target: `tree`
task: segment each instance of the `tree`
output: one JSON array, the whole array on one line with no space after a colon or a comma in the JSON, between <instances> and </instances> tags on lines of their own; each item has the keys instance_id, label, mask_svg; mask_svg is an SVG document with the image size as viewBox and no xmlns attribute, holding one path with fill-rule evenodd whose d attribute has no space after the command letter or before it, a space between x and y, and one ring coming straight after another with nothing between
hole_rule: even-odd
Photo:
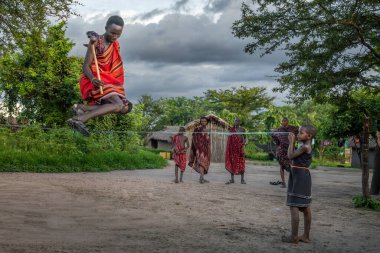
<instances>
[{"instance_id":1,"label":"tree","mask_svg":"<svg viewBox=\"0 0 380 253\"><path fill-rule=\"evenodd\" d=\"M198 97L190 98L180 97L162 98L155 100L149 95L142 95L138 103L144 105L143 113L146 120L146 131L160 130L169 125L175 125L182 126L193 120L205 115L210 112L209 102L202 97Z\"/></svg>"},{"instance_id":2,"label":"tree","mask_svg":"<svg viewBox=\"0 0 380 253\"><path fill-rule=\"evenodd\" d=\"M65 21L72 15L78 15L70 8L74 5L78 5L79 1L71 0L1 0L0 15L0 57L6 53L7 51L16 49L23 44L27 42L25 39L28 35L37 34L42 34L49 23L49 19L54 18L60 21Z\"/></svg>"},{"instance_id":3,"label":"tree","mask_svg":"<svg viewBox=\"0 0 380 253\"><path fill-rule=\"evenodd\" d=\"M380 54L378 50L380 43L378 39L380 35L380 9L377 1L365 0L348 1L328 0L308 1L286 0L254 0L252 9L246 4L242 4L242 18L234 23L232 29L235 36L241 38L253 38L252 42L246 45L245 51L251 54L260 49L265 50L261 55L269 54L276 50L281 49L285 51L288 60L280 64L275 70L281 74L278 80L281 84L275 91L282 91L289 90L289 98L296 102L311 98L318 102L330 102L339 106L345 105L349 100L353 90L362 90L368 94L372 92L379 93L379 74L376 70L380 65ZM363 197L368 197L368 182L363 184ZM368 173L368 169L363 165L363 175ZM366 155L363 151L363 164L367 164L365 160ZM365 137L363 144L368 141Z\"/></svg>"},{"instance_id":4,"label":"tree","mask_svg":"<svg viewBox=\"0 0 380 253\"><path fill-rule=\"evenodd\" d=\"M74 44L67 38L65 38L65 25L63 22L47 29L46 33L43 37L39 36L27 36L25 39L26 43L21 46L18 52L13 53L7 52L0 60L0 92L3 92L4 102L9 114L14 115L19 113L27 118L32 122L44 123L46 125L62 125L68 117L69 109L74 102L79 101L80 97L77 85L77 81L81 71L81 67L83 59L74 57L68 55Z\"/></svg>"},{"instance_id":5,"label":"tree","mask_svg":"<svg viewBox=\"0 0 380 253\"><path fill-rule=\"evenodd\" d=\"M296 101L312 98L325 102L326 98L334 100L338 97L343 97L353 89L365 87L375 87L378 92L380 79L376 68L380 66L380 53L376 49L380 43L378 39L380 35L380 11L378 2L369 0L358 1L319 0L315 1L277 0L262 1L258 0L253 0L254 9L243 2L242 7L242 18L234 23L232 28L234 36L241 38L252 38L252 42L246 45L245 52L252 54L261 49L265 50L262 55L271 53L276 50L284 50L288 60L280 64L275 70L281 74L278 80L282 85L275 90L280 91L289 90L289 98Z\"/></svg>"},{"instance_id":6,"label":"tree","mask_svg":"<svg viewBox=\"0 0 380 253\"><path fill-rule=\"evenodd\" d=\"M274 98L269 96L266 93L266 89L262 87L253 87L249 88L242 86L239 88L234 88L223 90L209 90L205 93L206 99L210 101L216 111L221 111L225 109L236 114L241 117L242 123L249 127L254 128L256 123L254 119L256 118L257 114L261 112L264 108L268 108Z\"/></svg>"}]
</instances>

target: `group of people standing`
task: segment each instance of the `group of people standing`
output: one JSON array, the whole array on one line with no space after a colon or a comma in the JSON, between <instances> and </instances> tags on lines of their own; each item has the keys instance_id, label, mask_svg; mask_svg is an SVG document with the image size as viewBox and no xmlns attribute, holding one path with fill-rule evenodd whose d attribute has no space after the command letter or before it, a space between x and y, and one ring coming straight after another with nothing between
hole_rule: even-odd
<instances>
[{"instance_id":1,"label":"group of people standing","mask_svg":"<svg viewBox=\"0 0 380 253\"><path fill-rule=\"evenodd\" d=\"M282 241L287 243L310 242L311 211L310 207L311 201L311 177L309 169L312 159L312 149L311 140L315 137L316 129L310 125L304 125L299 128L289 125L289 120L283 117L282 124L279 128L273 130L272 138L277 146L277 156L280 166L281 184L284 189L286 187L284 171L289 171L289 176L287 194L287 204L290 208L291 220L291 236L283 236ZM186 165L187 150L190 148L190 162L187 164L200 174L200 184L210 182L203 177L208 171L210 165L211 149L210 129L207 127L209 119L205 117L201 117L199 125L192 134L192 142L190 147L188 137L184 136L185 130L184 126L179 129L179 133L173 136L173 149L175 164L175 183L183 182L183 175ZM244 147L246 143L245 129L240 126L240 119L235 119L234 125L228 128L229 133L227 141L225 161L225 167L231 176L230 180L225 183L230 184L234 183L234 175L241 175L241 183L246 184L244 179L245 167L245 156ZM304 213L304 232L302 236L298 236L299 218L299 212ZM295 148L296 140L301 144L297 149ZM178 181L178 170L180 170L180 178Z\"/></svg>"},{"instance_id":2,"label":"group of people standing","mask_svg":"<svg viewBox=\"0 0 380 253\"><path fill-rule=\"evenodd\" d=\"M178 134L173 136L173 155L175 162L175 183L183 182L183 172L185 171L186 165L187 150L190 148L190 156L188 165L201 175L199 181L201 184L210 182L203 177L208 171L210 166L211 156L211 145L210 130L207 126L210 120L206 117L202 117L200 120L200 125L193 130L191 146L190 147L188 138L184 135L185 131L185 128L181 127ZM245 156L244 147L246 143L245 129L240 126L240 119L235 119L234 125L228 128L230 133L227 140L225 164L226 169L231 175L231 179L225 183L228 184L234 183L234 175L241 175L241 183L246 184L244 179L245 167ZM178 181L178 170L180 170L180 178Z\"/></svg>"}]
</instances>

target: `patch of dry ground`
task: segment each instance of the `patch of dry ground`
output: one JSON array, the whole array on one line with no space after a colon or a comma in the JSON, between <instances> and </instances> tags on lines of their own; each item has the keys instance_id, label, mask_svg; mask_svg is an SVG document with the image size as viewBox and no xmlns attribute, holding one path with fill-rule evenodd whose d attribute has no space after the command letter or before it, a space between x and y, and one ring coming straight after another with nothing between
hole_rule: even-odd
<instances>
[{"instance_id":1,"label":"patch of dry ground","mask_svg":"<svg viewBox=\"0 0 380 253\"><path fill-rule=\"evenodd\" d=\"M286 190L279 187L270 185L269 181L278 180L278 167L247 165L246 184L225 185L228 175L221 164L213 164L207 177L212 183L202 185L198 184L198 175L193 171L186 169L183 184L176 184L172 182L174 172L172 164L164 170L116 171L108 173L88 173L54 174L4 173L0 174L0 252L109 252L113 253L122 252L295 252L378 252L380 233L380 213L352 208L351 197L361 192L361 174L359 170L312 170L313 190L311 244L288 245L281 242L281 235L290 233L290 218L288 209L285 205ZM300 231L304 225L301 218Z\"/></svg>"}]
</instances>

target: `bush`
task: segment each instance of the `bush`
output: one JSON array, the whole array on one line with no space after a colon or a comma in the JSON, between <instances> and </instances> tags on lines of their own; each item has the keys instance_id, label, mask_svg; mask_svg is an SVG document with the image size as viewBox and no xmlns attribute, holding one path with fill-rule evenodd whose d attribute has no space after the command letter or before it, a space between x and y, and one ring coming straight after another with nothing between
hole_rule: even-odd
<instances>
[{"instance_id":1,"label":"bush","mask_svg":"<svg viewBox=\"0 0 380 253\"><path fill-rule=\"evenodd\" d=\"M42 172L65 172L88 171L108 171L116 169L130 169L163 168L168 162L158 155L143 149L139 146L125 141L117 135L110 135L107 139L105 134L99 135L95 134L88 138L70 130L66 129L54 129L45 131L37 127L30 127L22 129L16 133L12 132L7 129L0 129L0 171L21 172L19 171Z\"/></svg>"},{"instance_id":2,"label":"bush","mask_svg":"<svg viewBox=\"0 0 380 253\"><path fill-rule=\"evenodd\" d=\"M364 208L371 209L376 211L380 211L380 201L370 198L366 198L362 195L357 195L353 197L352 201L353 203L356 208Z\"/></svg>"},{"instance_id":3,"label":"bush","mask_svg":"<svg viewBox=\"0 0 380 253\"><path fill-rule=\"evenodd\" d=\"M257 147L253 142L250 142L246 145L245 150L245 157L248 159L253 160L268 161L272 161L273 159L270 154L263 152L263 150Z\"/></svg>"},{"instance_id":4,"label":"bush","mask_svg":"<svg viewBox=\"0 0 380 253\"><path fill-rule=\"evenodd\" d=\"M335 161L321 160L317 158L313 157L312 162L312 168L316 168L318 166L335 167L339 167L350 168L351 166L350 164L346 164L339 161Z\"/></svg>"}]
</instances>

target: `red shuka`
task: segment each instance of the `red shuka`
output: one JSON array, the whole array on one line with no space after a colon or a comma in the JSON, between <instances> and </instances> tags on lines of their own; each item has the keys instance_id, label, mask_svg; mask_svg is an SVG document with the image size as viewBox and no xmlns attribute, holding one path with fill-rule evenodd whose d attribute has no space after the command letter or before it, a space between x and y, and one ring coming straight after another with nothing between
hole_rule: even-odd
<instances>
[{"instance_id":1,"label":"red shuka","mask_svg":"<svg viewBox=\"0 0 380 253\"><path fill-rule=\"evenodd\" d=\"M80 78L80 88L82 95L82 99L88 102L88 104L99 104L103 100L108 98L116 94L120 96L125 101L125 93L123 85L124 83L124 76L123 63L120 54L120 50L119 43L116 41L111 43L107 49L103 53L100 48L96 47L96 55L98 62L99 69L101 80L107 84L103 86L103 94L101 94L99 89L98 89L92 84L90 79L83 73ZM93 62L90 67L95 78L97 78L96 68ZM99 39L100 40L104 39L101 36ZM98 43L99 45L103 43Z\"/></svg>"},{"instance_id":2,"label":"red shuka","mask_svg":"<svg viewBox=\"0 0 380 253\"><path fill-rule=\"evenodd\" d=\"M240 139L242 139L240 135L233 134L228 136L226 150L225 163L225 167L231 174L238 175L243 174L245 171L245 159L244 142ZM229 128L229 132L234 133L236 132L236 128Z\"/></svg>"},{"instance_id":3,"label":"red shuka","mask_svg":"<svg viewBox=\"0 0 380 253\"><path fill-rule=\"evenodd\" d=\"M181 152L184 147L181 146L181 144L180 135L178 134L176 135L174 135L173 138L174 153L173 155L176 166L178 166L179 167L181 172L184 172L186 167L186 152L177 154L176 152Z\"/></svg>"},{"instance_id":4,"label":"red shuka","mask_svg":"<svg viewBox=\"0 0 380 253\"><path fill-rule=\"evenodd\" d=\"M200 168L200 166L204 168L204 173L207 174L210 165L211 153L211 144L209 134L208 132L202 132L202 127L197 127L194 131L192 135L192 142L190 150L190 157L189 166L191 167L199 173L200 171L199 166Z\"/></svg>"}]
</instances>

